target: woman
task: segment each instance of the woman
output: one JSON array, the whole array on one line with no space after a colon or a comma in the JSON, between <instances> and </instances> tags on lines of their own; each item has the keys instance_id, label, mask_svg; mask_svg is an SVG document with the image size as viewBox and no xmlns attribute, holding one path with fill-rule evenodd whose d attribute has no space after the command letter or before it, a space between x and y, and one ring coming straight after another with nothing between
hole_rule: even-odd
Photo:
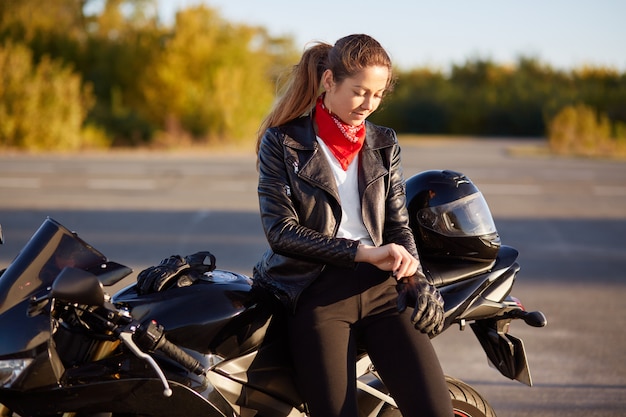
<instances>
[{"instance_id":1,"label":"woman","mask_svg":"<svg viewBox=\"0 0 626 417\"><path fill-rule=\"evenodd\" d=\"M379 43L367 35L349 35L331 45L319 43L307 49L293 71L283 93L262 125L257 145L259 174L258 190L262 223L270 248L255 268L254 279L256 287L268 289L282 301L288 310L288 334L299 389L307 402L311 417L357 416L355 374L357 344L365 346L376 368L405 416L452 416L452 407L442 371L427 334L440 331L443 318L443 303L438 293L423 275L406 213L404 185L400 163L400 151L394 131L366 122L366 118L378 108L385 93L391 89L393 80L391 60ZM413 319L398 306L397 280L408 280L415 285L403 285L401 305L409 290L419 301Z\"/></svg>"}]
</instances>

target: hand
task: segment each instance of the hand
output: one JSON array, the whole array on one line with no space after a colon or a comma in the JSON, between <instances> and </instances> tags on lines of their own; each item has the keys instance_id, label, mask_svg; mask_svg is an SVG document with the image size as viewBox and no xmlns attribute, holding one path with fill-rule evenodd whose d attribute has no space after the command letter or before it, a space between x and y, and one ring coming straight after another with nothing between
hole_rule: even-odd
<instances>
[{"instance_id":1,"label":"hand","mask_svg":"<svg viewBox=\"0 0 626 417\"><path fill-rule=\"evenodd\" d=\"M390 271L396 279L414 275L418 270L420 266L419 260L414 257L401 245L391 243L380 247L376 247L362 244L358 247L355 262L366 262L375 266L384 271Z\"/></svg>"},{"instance_id":2,"label":"hand","mask_svg":"<svg viewBox=\"0 0 626 417\"><path fill-rule=\"evenodd\" d=\"M424 274L420 272L413 276L400 279L397 284L398 296L397 306L399 312L403 312L407 306L407 302L411 301L415 303L415 307L410 319L416 329L431 336L437 335L443 330L444 322L444 301L436 287L430 283Z\"/></svg>"}]
</instances>

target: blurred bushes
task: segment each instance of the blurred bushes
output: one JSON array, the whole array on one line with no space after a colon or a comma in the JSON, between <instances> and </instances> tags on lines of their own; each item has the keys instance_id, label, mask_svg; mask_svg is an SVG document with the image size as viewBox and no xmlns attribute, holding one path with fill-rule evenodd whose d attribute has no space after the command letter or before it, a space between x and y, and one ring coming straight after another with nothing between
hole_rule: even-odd
<instances>
[{"instance_id":1,"label":"blurred bushes","mask_svg":"<svg viewBox=\"0 0 626 417\"><path fill-rule=\"evenodd\" d=\"M145 98L145 116L155 125L160 125L166 120L169 124L165 130L172 134L171 125L198 138L211 138L215 140L252 138L273 99L273 88L269 72L273 59L266 51L267 38L257 29L244 26L234 26L224 21L213 11L204 7L193 7L178 13L176 20L176 29L163 47L154 66L145 75L139 91Z\"/></svg>"},{"instance_id":2,"label":"blurred bushes","mask_svg":"<svg viewBox=\"0 0 626 417\"><path fill-rule=\"evenodd\" d=\"M381 112L373 116L374 121L392 126L401 132L501 136L536 137L545 135L547 124L563 108L580 102L606 114L612 122L626 122L626 75L604 69L586 69L569 72L555 70L533 59L521 57L515 65L501 65L481 59L469 60L463 65L454 65L449 73L422 68L400 73L395 91L390 94Z\"/></svg>"},{"instance_id":3,"label":"blurred bushes","mask_svg":"<svg viewBox=\"0 0 626 417\"><path fill-rule=\"evenodd\" d=\"M558 154L585 156L626 156L626 124L620 122L612 123L606 114L598 113L590 106L580 104L565 107L549 122L548 131L549 144L552 151Z\"/></svg>"},{"instance_id":4,"label":"blurred bushes","mask_svg":"<svg viewBox=\"0 0 626 417\"><path fill-rule=\"evenodd\" d=\"M106 146L154 146L203 145L239 141L253 142L260 121L271 105L277 69L285 67L295 57L291 40L270 37L263 28L229 24L213 10L203 5L180 11L171 27L160 24L156 0L47 0L44 5L38 0L1 0L0 5L0 44L10 60L19 59L24 65L11 71L11 90L0 96L0 107L13 118L0 117L0 147L45 150L89 147L97 143ZM29 110L16 113L14 102L36 99L25 97L36 81L39 97L45 98L38 106L24 104ZM27 134L25 129L41 129L45 126L38 120L45 120L46 132ZM47 83L39 82L42 71L47 73ZM2 76L7 81L9 72L2 71ZM65 140L53 139L61 134Z\"/></svg>"},{"instance_id":5,"label":"blurred bushes","mask_svg":"<svg viewBox=\"0 0 626 417\"><path fill-rule=\"evenodd\" d=\"M47 0L44 7L39 0L1 0L0 5L0 89L0 147L27 149L81 149L100 146L178 146L238 143L252 147L258 125L271 106L277 78L300 58L291 38L270 37L265 29L225 21L215 10L203 5L182 9L169 27L159 20L156 0ZM419 68L399 72L398 84L371 121L395 128L399 133L530 137L549 136L554 152L591 155L618 151L626 134L626 75L606 68L586 68L559 72L533 58L522 57L513 65L503 65L479 58L451 66L449 71Z\"/></svg>"},{"instance_id":6,"label":"blurred bushes","mask_svg":"<svg viewBox=\"0 0 626 417\"><path fill-rule=\"evenodd\" d=\"M62 65L58 60L53 60L44 55L38 64L33 64L31 50L20 44L8 43L0 46L0 143L7 147L35 150L57 149L62 150L73 150L89 147L98 147L107 146L106 139L93 133L93 128L89 130L90 134L84 135L83 125L87 112L93 103L94 99L89 86L82 86L81 77Z\"/></svg>"}]
</instances>

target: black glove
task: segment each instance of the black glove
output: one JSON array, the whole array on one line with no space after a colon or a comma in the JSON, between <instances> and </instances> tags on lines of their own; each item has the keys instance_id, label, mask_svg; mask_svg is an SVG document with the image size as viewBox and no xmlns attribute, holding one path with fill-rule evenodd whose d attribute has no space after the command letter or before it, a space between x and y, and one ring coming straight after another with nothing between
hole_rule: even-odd
<instances>
[{"instance_id":1,"label":"black glove","mask_svg":"<svg viewBox=\"0 0 626 417\"><path fill-rule=\"evenodd\" d=\"M216 259L214 255L207 251L201 251L193 254L185 256L184 260L187 262L192 270L201 274L212 271L216 268Z\"/></svg>"},{"instance_id":2,"label":"black glove","mask_svg":"<svg viewBox=\"0 0 626 417\"><path fill-rule=\"evenodd\" d=\"M147 268L138 274L137 282L137 286L140 294L145 294L160 291L169 285L180 273L189 269L189 265L180 255L173 255L161 261L158 265Z\"/></svg>"},{"instance_id":3,"label":"black glove","mask_svg":"<svg viewBox=\"0 0 626 417\"><path fill-rule=\"evenodd\" d=\"M181 287L190 285L198 279L203 274L215 269L215 257L209 252L204 251L183 257L177 255L173 255L161 261L159 265L150 267L142 271L138 275L137 281L138 293L143 294L161 291L175 285Z\"/></svg>"},{"instance_id":4,"label":"black glove","mask_svg":"<svg viewBox=\"0 0 626 417\"><path fill-rule=\"evenodd\" d=\"M407 306L407 302L414 302L414 310L411 316L411 320L416 329L433 336L439 333L443 330L444 322L444 301L436 287L430 283L423 274L419 273L410 277L405 277L398 281L397 287L398 295L397 306L399 312L403 312Z\"/></svg>"}]
</instances>

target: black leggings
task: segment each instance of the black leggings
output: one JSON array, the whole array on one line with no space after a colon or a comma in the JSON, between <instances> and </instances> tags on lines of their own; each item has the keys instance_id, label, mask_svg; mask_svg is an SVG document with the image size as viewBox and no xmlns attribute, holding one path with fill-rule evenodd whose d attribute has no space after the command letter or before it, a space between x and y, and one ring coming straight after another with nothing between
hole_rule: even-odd
<instances>
[{"instance_id":1,"label":"black leggings","mask_svg":"<svg viewBox=\"0 0 626 417\"><path fill-rule=\"evenodd\" d=\"M357 417L355 364L358 344L363 344L376 368L399 407L404 417L451 417L453 413L450 398L440 364L428 336L414 329L410 321L408 312L399 315L396 308L396 298L395 279L370 264L359 264L356 269L338 268L328 268L318 278L300 297L295 315L291 315L288 320L289 341L294 361L298 386L307 402L312 417Z\"/></svg>"}]
</instances>

